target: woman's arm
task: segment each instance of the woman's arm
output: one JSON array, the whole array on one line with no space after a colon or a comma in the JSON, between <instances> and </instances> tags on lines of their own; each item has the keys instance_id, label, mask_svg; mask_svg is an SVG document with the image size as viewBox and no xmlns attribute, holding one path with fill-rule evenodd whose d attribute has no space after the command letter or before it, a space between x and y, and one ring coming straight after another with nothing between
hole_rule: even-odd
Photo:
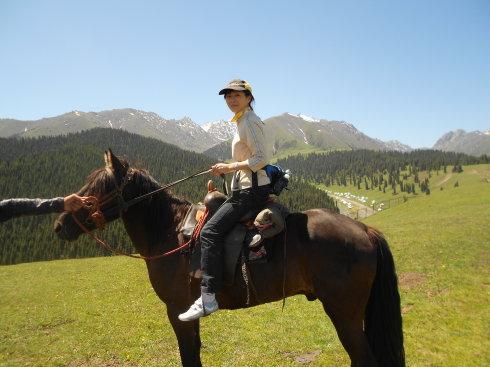
<instances>
[{"instance_id":1,"label":"woman's arm","mask_svg":"<svg viewBox=\"0 0 490 367\"><path fill-rule=\"evenodd\" d=\"M268 164L266 149L266 139L263 128L264 124L260 119L251 119L244 121L244 128L246 136L246 141L249 148L251 152L251 156L245 161L239 163L243 163L254 172L258 171Z\"/></svg>"},{"instance_id":2,"label":"woman's arm","mask_svg":"<svg viewBox=\"0 0 490 367\"><path fill-rule=\"evenodd\" d=\"M224 173L224 174L233 172L241 169L248 168L248 162L246 161L240 161L242 162L224 163L217 163L211 167L212 171L210 172L214 175L217 176Z\"/></svg>"}]
</instances>

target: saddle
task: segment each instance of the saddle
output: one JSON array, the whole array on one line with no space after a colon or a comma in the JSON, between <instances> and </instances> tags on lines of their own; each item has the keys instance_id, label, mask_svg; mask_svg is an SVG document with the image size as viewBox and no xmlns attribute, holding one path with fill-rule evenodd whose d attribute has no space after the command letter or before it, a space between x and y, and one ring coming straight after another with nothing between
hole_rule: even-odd
<instances>
[{"instance_id":1,"label":"saddle","mask_svg":"<svg viewBox=\"0 0 490 367\"><path fill-rule=\"evenodd\" d=\"M267 263L267 256L254 256L253 252L262 251L273 241L269 240L284 231L286 218L289 213L288 209L280 204L272 201L267 203L261 208L246 213L227 234L225 239L223 261L223 281L226 287L232 285L235 277L237 265L250 262ZM190 251L190 276L197 278L203 278L200 270L201 250L196 230L200 230L205 223L218 209L228 197L215 189L213 182L208 181L208 192L204 199L203 204L193 204L187 213L180 230L180 234L185 239L196 238ZM256 249L251 249L249 246L258 232L264 240L263 245Z\"/></svg>"}]
</instances>

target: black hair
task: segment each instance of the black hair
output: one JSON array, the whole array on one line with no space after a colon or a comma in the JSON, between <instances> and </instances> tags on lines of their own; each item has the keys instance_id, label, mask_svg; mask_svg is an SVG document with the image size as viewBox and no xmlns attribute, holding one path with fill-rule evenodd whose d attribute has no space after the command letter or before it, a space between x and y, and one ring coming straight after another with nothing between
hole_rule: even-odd
<instances>
[{"instance_id":1,"label":"black hair","mask_svg":"<svg viewBox=\"0 0 490 367\"><path fill-rule=\"evenodd\" d=\"M250 96L251 97L251 101L249 102L249 106L253 111L253 106L251 105L255 104L255 99L253 95L249 90L245 90L244 92L246 97Z\"/></svg>"}]
</instances>

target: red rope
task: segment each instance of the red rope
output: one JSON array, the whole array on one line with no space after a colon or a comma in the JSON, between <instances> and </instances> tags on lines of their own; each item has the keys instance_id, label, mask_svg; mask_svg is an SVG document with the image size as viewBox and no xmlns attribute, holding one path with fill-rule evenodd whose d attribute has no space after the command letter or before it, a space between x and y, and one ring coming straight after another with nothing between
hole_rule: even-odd
<instances>
[{"instance_id":1,"label":"red rope","mask_svg":"<svg viewBox=\"0 0 490 367\"><path fill-rule=\"evenodd\" d=\"M114 254L119 255L146 260L152 260L162 258L173 254L188 247L189 245L199 237L199 235L208 215L208 211L206 207L205 212L199 220L193 232L191 237L188 241L169 251L159 255L146 257L146 256L129 254L124 252L119 251L113 248L104 241L99 238L85 227L76 216L76 215L72 213L72 217L77 224L82 230L96 241L100 246Z\"/></svg>"}]
</instances>

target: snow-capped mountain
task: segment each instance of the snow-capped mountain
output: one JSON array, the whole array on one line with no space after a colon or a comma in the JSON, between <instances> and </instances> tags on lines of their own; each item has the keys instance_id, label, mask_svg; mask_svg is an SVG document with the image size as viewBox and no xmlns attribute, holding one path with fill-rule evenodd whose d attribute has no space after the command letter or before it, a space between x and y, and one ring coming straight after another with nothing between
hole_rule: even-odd
<instances>
[{"instance_id":1,"label":"snow-capped mountain","mask_svg":"<svg viewBox=\"0 0 490 367\"><path fill-rule=\"evenodd\" d=\"M214 137L220 141L225 141L231 139L234 135L236 131L236 124L223 120L218 120L220 121L211 122L201 125L201 126L206 132Z\"/></svg>"},{"instance_id":2,"label":"snow-capped mountain","mask_svg":"<svg viewBox=\"0 0 490 367\"><path fill-rule=\"evenodd\" d=\"M266 133L269 137L271 143L270 152L274 155L287 151L292 154L303 151L311 151L316 150L323 151L327 150L354 149L391 150L408 151L413 150L408 146L397 141L387 142L372 138L359 131L353 124L343 121L333 121L320 119L303 114L284 113L264 120ZM215 146L204 152L206 154L220 160L230 159L230 142L227 141Z\"/></svg>"},{"instance_id":3,"label":"snow-capped mountain","mask_svg":"<svg viewBox=\"0 0 490 367\"><path fill-rule=\"evenodd\" d=\"M304 114L299 113L301 114L296 115L289 113L287 113L289 116L298 117L308 122L320 122L320 119L315 118Z\"/></svg>"},{"instance_id":4,"label":"snow-capped mountain","mask_svg":"<svg viewBox=\"0 0 490 367\"><path fill-rule=\"evenodd\" d=\"M359 131L351 124L344 121L333 121L315 118L304 114L300 114L284 113L284 114L270 118L265 121L268 130L271 135L275 137L275 149L279 150L285 147L296 147L301 149L310 147L329 150L334 149L370 149L381 150L385 148L384 143L376 139L371 138Z\"/></svg>"},{"instance_id":5,"label":"snow-capped mountain","mask_svg":"<svg viewBox=\"0 0 490 367\"><path fill-rule=\"evenodd\" d=\"M152 137L165 142L179 146L183 149L201 152L220 142L221 141L209 134L200 126L187 117L180 119L165 119L155 113L132 109L117 109L99 112L90 112L74 111L58 116L32 121L24 121L8 119L0 119L0 137L14 136L31 137L45 135L59 135L76 132L98 127L121 129L148 137Z\"/></svg>"},{"instance_id":6,"label":"snow-capped mountain","mask_svg":"<svg viewBox=\"0 0 490 367\"><path fill-rule=\"evenodd\" d=\"M183 149L201 152L211 150L224 160L229 153L230 140L236 131L236 124L221 120L199 126L188 117L179 119L165 119L155 113L132 109L116 109L98 112L85 112L76 110L65 114L33 121L25 121L10 119L0 119L0 137L32 137L44 135L59 135L77 132L97 127L121 129L176 145ZM293 153L303 151L349 149L395 150L405 152L413 149L395 140L386 142L367 136L350 123L343 121L334 121L316 118L305 114L284 113L264 120L266 131L272 143L270 149L274 155L285 150ZM436 142L433 149L461 152L473 155L490 154L490 129L485 131L475 131L467 133L463 130L458 130L447 133Z\"/></svg>"},{"instance_id":7,"label":"snow-capped mountain","mask_svg":"<svg viewBox=\"0 0 490 367\"><path fill-rule=\"evenodd\" d=\"M391 150L403 152L409 152L413 150L411 147L398 141L399 140L389 140L391 141L386 141L384 142L386 149L387 150Z\"/></svg>"},{"instance_id":8,"label":"snow-capped mountain","mask_svg":"<svg viewBox=\"0 0 490 367\"><path fill-rule=\"evenodd\" d=\"M480 131L466 132L465 130L460 129L448 132L441 137L432 148L439 150L460 152L477 156L484 154L490 155L490 130L482 132Z\"/></svg>"}]
</instances>

